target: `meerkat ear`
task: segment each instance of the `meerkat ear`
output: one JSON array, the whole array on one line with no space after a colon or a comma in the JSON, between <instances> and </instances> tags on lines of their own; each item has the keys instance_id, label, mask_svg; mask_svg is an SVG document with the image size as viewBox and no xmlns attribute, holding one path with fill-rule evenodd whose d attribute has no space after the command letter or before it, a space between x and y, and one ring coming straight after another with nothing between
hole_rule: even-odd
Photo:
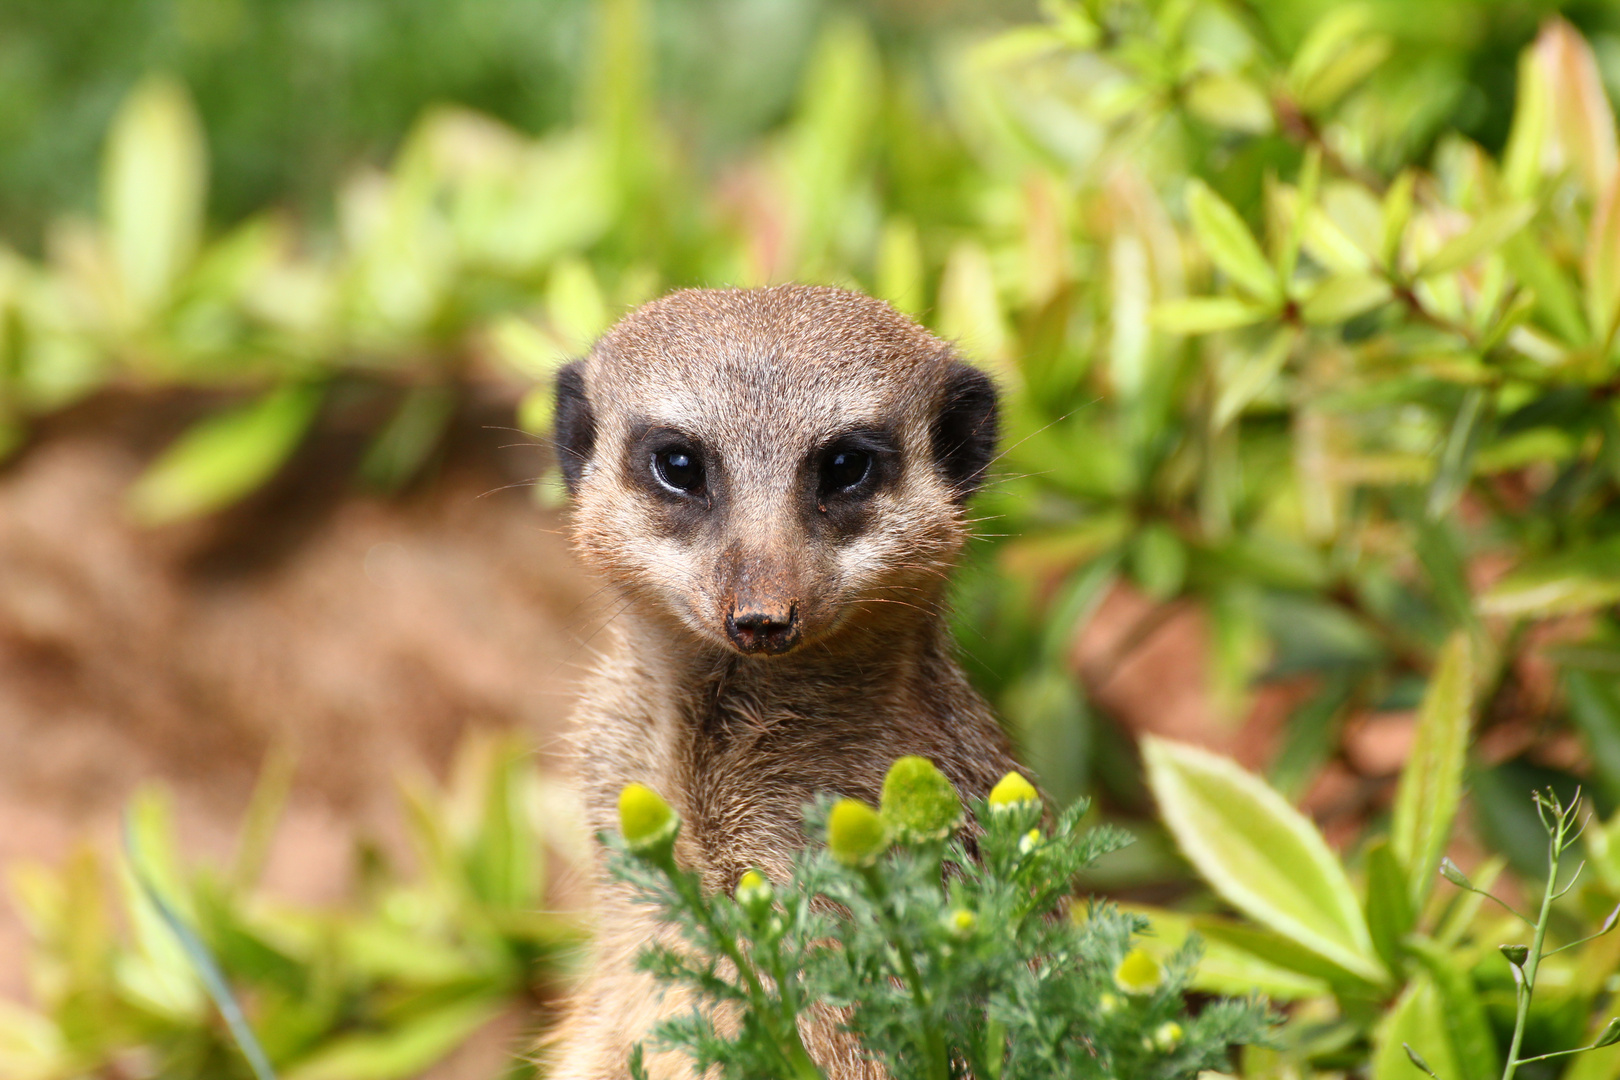
<instances>
[{"instance_id":1,"label":"meerkat ear","mask_svg":"<svg viewBox=\"0 0 1620 1080\"><path fill-rule=\"evenodd\" d=\"M954 489L954 497L960 502L978 489L994 456L999 429L998 396L994 383L982 370L960 361L952 361L940 406L932 428L932 448L937 466Z\"/></svg>"},{"instance_id":2,"label":"meerkat ear","mask_svg":"<svg viewBox=\"0 0 1620 1080\"><path fill-rule=\"evenodd\" d=\"M563 367L557 374L553 432L554 452L570 495L577 493L583 470L594 449L596 426L594 413L585 392L583 361L574 361Z\"/></svg>"}]
</instances>

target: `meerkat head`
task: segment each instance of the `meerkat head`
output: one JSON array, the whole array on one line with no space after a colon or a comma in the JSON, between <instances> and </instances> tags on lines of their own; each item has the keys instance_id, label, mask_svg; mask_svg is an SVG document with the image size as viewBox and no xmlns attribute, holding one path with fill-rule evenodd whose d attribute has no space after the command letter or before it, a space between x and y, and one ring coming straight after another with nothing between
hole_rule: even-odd
<instances>
[{"instance_id":1,"label":"meerkat head","mask_svg":"<svg viewBox=\"0 0 1620 1080\"><path fill-rule=\"evenodd\" d=\"M923 612L931 619L947 572L967 535L962 504L982 480L993 454L997 430L996 392L984 373L954 358L948 346L880 301L838 289L786 286L747 290L691 290L672 294L632 312L558 377L555 435L560 466L575 503L575 536L585 560L627 591L638 606L720 649L775 656L812 641L831 642L849 625L894 626Z\"/></svg>"}]
</instances>

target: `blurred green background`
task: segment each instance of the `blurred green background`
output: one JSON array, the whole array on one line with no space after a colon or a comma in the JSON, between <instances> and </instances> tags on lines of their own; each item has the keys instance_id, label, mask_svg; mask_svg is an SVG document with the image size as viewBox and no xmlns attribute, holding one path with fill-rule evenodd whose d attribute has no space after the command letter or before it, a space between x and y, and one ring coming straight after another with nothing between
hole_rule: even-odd
<instances>
[{"instance_id":1,"label":"blurred green background","mask_svg":"<svg viewBox=\"0 0 1620 1080\"><path fill-rule=\"evenodd\" d=\"M1470 799L1454 854L1534 877L1544 853L1527 790L1584 783L1604 816L1620 801L1620 218L1613 102L1620 94L1620 10L1607 3L1057 0L1027 5L809 0L138 0L14 0L0 9L0 664L0 735L31 752L6 763L12 860L45 860L16 875L14 1003L0 1010L0 1073L22 1076L249 1074L164 910L196 928L244 999L271 1061L289 1077L494 1075L564 991L581 928L565 916L578 849L551 827L567 797L553 748L596 617L559 541L562 496L545 452L552 372L627 309L672 287L819 280L873 291L955 340L1003 382L1009 439L957 597L963 656L1055 796L1091 793L1142 837L1094 883L1136 900L1214 905L1155 819L1136 749L1147 732L1231 753L1312 815L1355 872L1388 828L1390 798L1446 642L1467 642ZM1339 1003L1341 1033L1289 1066L1334 1071L1371 1046L1380 1013ZM1550 1046L1611 990L1587 971L1546 1021ZM133 797L132 842L117 841L118 806ZM495 1057L463 1053L489 1030ZM80 830L95 850L63 862ZM1332 997L1311 983L1302 1016Z\"/></svg>"}]
</instances>

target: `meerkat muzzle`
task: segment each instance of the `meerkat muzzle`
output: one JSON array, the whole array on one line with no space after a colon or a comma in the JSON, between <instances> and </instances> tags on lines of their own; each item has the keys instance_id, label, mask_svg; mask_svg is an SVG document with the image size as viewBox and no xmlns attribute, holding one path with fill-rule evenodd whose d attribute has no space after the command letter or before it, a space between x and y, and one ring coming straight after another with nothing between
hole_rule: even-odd
<instances>
[{"instance_id":1,"label":"meerkat muzzle","mask_svg":"<svg viewBox=\"0 0 1620 1080\"><path fill-rule=\"evenodd\" d=\"M773 655L786 652L799 643L800 627L797 604L789 604L785 609L769 610L753 609L739 612L735 608L727 614L725 622L727 634L734 645L742 652Z\"/></svg>"}]
</instances>

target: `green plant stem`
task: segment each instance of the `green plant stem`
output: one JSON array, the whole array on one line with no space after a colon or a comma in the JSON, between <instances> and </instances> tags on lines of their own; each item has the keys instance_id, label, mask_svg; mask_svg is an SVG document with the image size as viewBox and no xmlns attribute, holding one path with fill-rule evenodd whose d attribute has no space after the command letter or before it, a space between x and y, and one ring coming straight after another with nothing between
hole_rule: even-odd
<instances>
[{"instance_id":1,"label":"green plant stem","mask_svg":"<svg viewBox=\"0 0 1620 1080\"><path fill-rule=\"evenodd\" d=\"M901 929L889 909L887 891L877 870L869 867L862 870L861 875L872 895L899 958L903 976L915 1000L926 1010L931 1006L932 998L915 962L914 957ZM931 1072L941 1080L951 1080L950 1055L942 1033L929 1025L921 1032L930 1060Z\"/></svg>"},{"instance_id":2,"label":"green plant stem","mask_svg":"<svg viewBox=\"0 0 1620 1080\"><path fill-rule=\"evenodd\" d=\"M1542 952L1552 903L1555 898L1559 859L1561 854L1565 828L1565 818L1560 814L1558 826L1549 839L1549 875L1538 917L1535 924L1532 942L1523 972L1524 981L1519 993L1514 1031L1504 1069L1503 1080L1513 1080L1518 1065L1522 1063L1518 1058Z\"/></svg>"},{"instance_id":3,"label":"green plant stem","mask_svg":"<svg viewBox=\"0 0 1620 1080\"><path fill-rule=\"evenodd\" d=\"M774 1030L777 1052L793 1080L825 1080L824 1075L805 1049L794 1015L781 1016L781 1011L766 993L757 973L742 952L733 936L725 931L715 919L695 877L676 866L672 853L656 864L674 886L682 901L697 918L745 983L747 994L757 1015L774 1019L767 1026Z\"/></svg>"}]
</instances>

